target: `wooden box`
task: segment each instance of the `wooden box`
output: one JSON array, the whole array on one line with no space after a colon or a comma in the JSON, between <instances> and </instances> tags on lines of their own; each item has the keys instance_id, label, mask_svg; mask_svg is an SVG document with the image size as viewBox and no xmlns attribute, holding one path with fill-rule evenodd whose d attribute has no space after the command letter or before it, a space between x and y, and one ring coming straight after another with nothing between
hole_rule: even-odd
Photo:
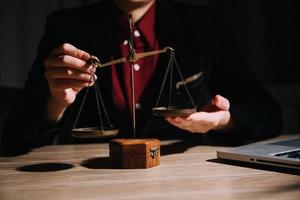
<instances>
[{"instance_id":1,"label":"wooden box","mask_svg":"<svg viewBox=\"0 0 300 200\"><path fill-rule=\"evenodd\" d=\"M149 168L160 165L160 141L156 139L115 139L110 142L109 147L110 164L114 167L119 168L128 169L145 168Z\"/></svg>"}]
</instances>

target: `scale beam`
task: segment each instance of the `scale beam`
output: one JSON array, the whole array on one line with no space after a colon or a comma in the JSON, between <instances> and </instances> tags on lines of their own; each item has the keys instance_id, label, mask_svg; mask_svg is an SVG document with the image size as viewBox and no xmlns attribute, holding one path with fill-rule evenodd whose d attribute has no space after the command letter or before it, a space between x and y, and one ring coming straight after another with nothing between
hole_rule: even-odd
<instances>
[{"instance_id":1,"label":"scale beam","mask_svg":"<svg viewBox=\"0 0 300 200\"><path fill-rule=\"evenodd\" d=\"M105 67L121 63L130 62L135 62L139 60L140 59L151 56L165 53L170 52L171 54L175 50L170 47L166 47L160 50L146 52L140 53L135 53L135 51L128 56L129 57L124 57L101 64L99 60L96 57L92 56L91 57L89 62L94 64L93 65L96 67L102 68Z\"/></svg>"}]
</instances>

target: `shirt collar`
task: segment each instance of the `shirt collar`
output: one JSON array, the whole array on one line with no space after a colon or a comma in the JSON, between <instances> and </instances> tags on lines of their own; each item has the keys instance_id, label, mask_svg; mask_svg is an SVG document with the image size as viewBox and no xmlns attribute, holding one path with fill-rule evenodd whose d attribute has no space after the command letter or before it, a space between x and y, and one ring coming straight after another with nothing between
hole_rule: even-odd
<instances>
[{"instance_id":1,"label":"shirt collar","mask_svg":"<svg viewBox=\"0 0 300 200\"><path fill-rule=\"evenodd\" d=\"M138 20L135 24L135 28L144 38L151 48L155 41L155 35L154 28L155 24L156 8L156 4L155 1L148 10L142 17L142 18ZM119 9L117 9L117 19L119 34L120 39L124 39L124 40L129 38L129 32L128 15L123 12Z\"/></svg>"},{"instance_id":2,"label":"shirt collar","mask_svg":"<svg viewBox=\"0 0 300 200\"><path fill-rule=\"evenodd\" d=\"M155 34L154 30L155 22L156 9L155 2L148 10L145 14L135 25L137 30L141 32L141 33L145 38L148 44L152 45L155 40Z\"/></svg>"}]
</instances>

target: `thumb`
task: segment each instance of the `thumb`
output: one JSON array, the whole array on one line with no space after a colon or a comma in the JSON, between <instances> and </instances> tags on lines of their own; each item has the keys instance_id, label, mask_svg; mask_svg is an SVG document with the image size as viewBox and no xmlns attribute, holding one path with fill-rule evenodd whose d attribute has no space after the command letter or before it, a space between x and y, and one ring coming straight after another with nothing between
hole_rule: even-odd
<instances>
[{"instance_id":1,"label":"thumb","mask_svg":"<svg viewBox=\"0 0 300 200\"><path fill-rule=\"evenodd\" d=\"M224 97L220 95L217 95L213 97L202 109L204 111L209 112L222 111L220 110L224 111L228 111L230 107L230 105L229 100Z\"/></svg>"}]
</instances>

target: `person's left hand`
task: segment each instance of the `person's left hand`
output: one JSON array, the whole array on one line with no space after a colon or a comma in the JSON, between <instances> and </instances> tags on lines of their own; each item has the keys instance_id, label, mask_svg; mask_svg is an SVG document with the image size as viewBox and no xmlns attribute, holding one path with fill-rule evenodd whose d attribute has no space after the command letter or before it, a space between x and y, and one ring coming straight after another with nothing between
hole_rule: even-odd
<instances>
[{"instance_id":1,"label":"person's left hand","mask_svg":"<svg viewBox=\"0 0 300 200\"><path fill-rule=\"evenodd\" d=\"M185 118L181 117L166 117L166 120L173 125L181 129L186 130L193 133L206 133L211 130L221 131L225 131L233 128L234 124L229 111L230 104L228 100L220 95L216 95L213 99L209 101L209 103L204 106L200 112L196 112Z\"/></svg>"}]
</instances>

